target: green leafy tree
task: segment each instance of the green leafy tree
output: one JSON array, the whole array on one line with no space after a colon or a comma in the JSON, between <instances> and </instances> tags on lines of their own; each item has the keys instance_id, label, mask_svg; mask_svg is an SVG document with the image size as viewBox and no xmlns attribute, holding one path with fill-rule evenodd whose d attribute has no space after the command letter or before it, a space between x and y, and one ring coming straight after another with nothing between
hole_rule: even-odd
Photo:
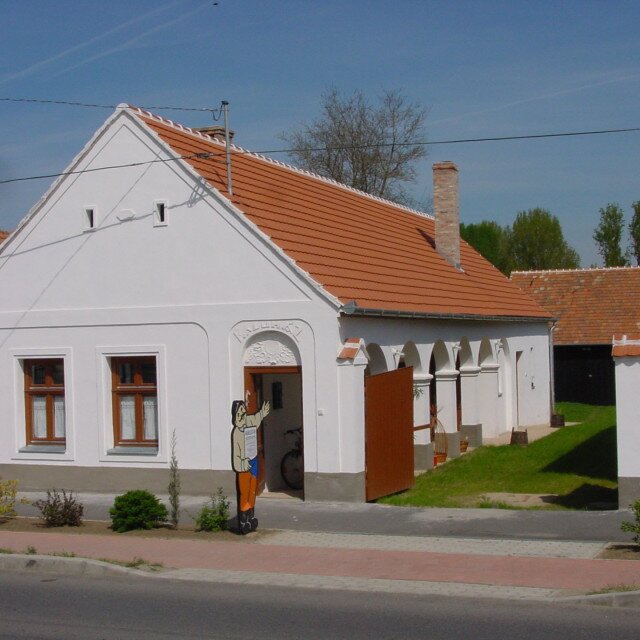
<instances>
[{"instance_id":1,"label":"green leafy tree","mask_svg":"<svg viewBox=\"0 0 640 640\"><path fill-rule=\"evenodd\" d=\"M460 226L461 237L497 268L506 275L510 274L512 261L510 253L509 242L510 231L508 227L504 228L495 222L485 220L478 223L464 224L463 222Z\"/></svg>"},{"instance_id":2,"label":"green leafy tree","mask_svg":"<svg viewBox=\"0 0 640 640\"><path fill-rule=\"evenodd\" d=\"M610 203L605 207L600 209L600 221L593 234L593 238L598 246L598 250L604 261L605 267L629 266L628 252L623 252L621 248L621 241L624 224L624 218L622 209L617 203Z\"/></svg>"},{"instance_id":3,"label":"green leafy tree","mask_svg":"<svg viewBox=\"0 0 640 640\"><path fill-rule=\"evenodd\" d=\"M509 246L512 262L512 270L519 270L573 269L579 267L580 259L578 253L565 241L559 220L547 210L540 208L535 208L525 211L518 212L509 235Z\"/></svg>"},{"instance_id":4,"label":"green leafy tree","mask_svg":"<svg viewBox=\"0 0 640 640\"><path fill-rule=\"evenodd\" d=\"M632 205L634 212L632 219L629 225L629 232L631 240L631 250L637 264L640 265L640 201L636 201Z\"/></svg>"},{"instance_id":5,"label":"green leafy tree","mask_svg":"<svg viewBox=\"0 0 640 640\"><path fill-rule=\"evenodd\" d=\"M375 105L369 102L362 92L357 91L350 95L343 95L335 88L323 93L321 105L322 113L316 120L291 131L284 132L279 136L293 148L290 155L294 163L303 168L374 195L404 203L410 200L404 187L416 179L415 162L426 156L426 147L420 143L425 140L424 124L427 114L424 108L408 102L400 92L384 90Z\"/></svg>"}]
</instances>

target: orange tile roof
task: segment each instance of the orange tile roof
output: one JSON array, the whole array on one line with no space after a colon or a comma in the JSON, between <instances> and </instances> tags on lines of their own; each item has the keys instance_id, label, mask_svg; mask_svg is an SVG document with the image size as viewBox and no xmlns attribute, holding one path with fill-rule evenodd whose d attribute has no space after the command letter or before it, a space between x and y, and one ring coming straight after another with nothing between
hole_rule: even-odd
<instances>
[{"instance_id":1,"label":"orange tile roof","mask_svg":"<svg viewBox=\"0 0 640 640\"><path fill-rule=\"evenodd\" d=\"M640 356L640 335L623 335L619 336L613 335L613 342L612 355L615 357L631 356L636 357Z\"/></svg>"},{"instance_id":2,"label":"orange tile roof","mask_svg":"<svg viewBox=\"0 0 640 640\"><path fill-rule=\"evenodd\" d=\"M358 307L390 312L467 316L527 317L547 318L547 313L467 244L462 241L461 252L462 272L455 269L434 249L434 219L405 208L232 146L232 172L233 196L227 193L224 145L196 132L138 109L130 110L213 186L223 194L315 281L343 304L356 301ZM212 157L198 158L192 156L212 152Z\"/></svg>"},{"instance_id":3,"label":"orange tile roof","mask_svg":"<svg viewBox=\"0 0 640 640\"><path fill-rule=\"evenodd\" d=\"M10 234L10 232L0 230L0 243L4 241Z\"/></svg>"},{"instance_id":4,"label":"orange tile roof","mask_svg":"<svg viewBox=\"0 0 640 640\"><path fill-rule=\"evenodd\" d=\"M348 338L345 342L340 351L337 359L353 359L357 356L363 342L361 338Z\"/></svg>"},{"instance_id":5,"label":"orange tile roof","mask_svg":"<svg viewBox=\"0 0 640 640\"><path fill-rule=\"evenodd\" d=\"M554 333L554 344L562 345L583 344L610 344L614 333L637 333L640 329L640 268L636 267L621 268L602 268L577 270L517 272L511 273L511 280L534 298L542 306L559 319Z\"/></svg>"}]
</instances>

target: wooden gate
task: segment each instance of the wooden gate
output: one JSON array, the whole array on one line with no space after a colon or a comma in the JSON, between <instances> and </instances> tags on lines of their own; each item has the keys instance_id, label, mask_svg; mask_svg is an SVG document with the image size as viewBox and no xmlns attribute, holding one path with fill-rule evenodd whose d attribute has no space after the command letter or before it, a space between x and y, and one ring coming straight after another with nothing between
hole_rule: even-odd
<instances>
[{"instance_id":1,"label":"wooden gate","mask_svg":"<svg viewBox=\"0 0 640 640\"><path fill-rule=\"evenodd\" d=\"M413 433L413 367L408 367L389 372L365 377L365 433L366 497L368 501L407 489L414 484Z\"/></svg>"}]
</instances>

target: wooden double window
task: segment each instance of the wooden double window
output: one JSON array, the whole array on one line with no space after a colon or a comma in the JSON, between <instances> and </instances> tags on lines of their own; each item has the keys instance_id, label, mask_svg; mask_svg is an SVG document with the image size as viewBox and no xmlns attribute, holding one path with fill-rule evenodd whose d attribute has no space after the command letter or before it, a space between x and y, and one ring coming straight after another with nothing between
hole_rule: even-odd
<instances>
[{"instance_id":1,"label":"wooden double window","mask_svg":"<svg viewBox=\"0 0 640 640\"><path fill-rule=\"evenodd\" d=\"M158 447L158 412L156 360L155 356L111 357L114 434L114 445L119 446L135 446Z\"/></svg>"},{"instance_id":2,"label":"wooden double window","mask_svg":"<svg viewBox=\"0 0 640 640\"><path fill-rule=\"evenodd\" d=\"M64 445L66 438L65 415L65 399L64 360L59 357L49 359L32 359L24 360L23 365L25 377L25 408L27 444Z\"/></svg>"}]
</instances>

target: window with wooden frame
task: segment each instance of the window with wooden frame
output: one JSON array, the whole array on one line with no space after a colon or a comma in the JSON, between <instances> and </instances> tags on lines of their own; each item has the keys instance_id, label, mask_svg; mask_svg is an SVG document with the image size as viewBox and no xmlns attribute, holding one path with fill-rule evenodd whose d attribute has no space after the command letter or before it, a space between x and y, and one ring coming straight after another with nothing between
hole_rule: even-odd
<instances>
[{"instance_id":1,"label":"window with wooden frame","mask_svg":"<svg viewBox=\"0 0 640 640\"><path fill-rule=\"evenodd\" d=\"M155 356L111 357L114 439L114 446L133 446L158 447L157 381Z\"/></svg>"},{"instance_id":2,"label":"window with wooden frame","mask_svg":"<svg viewBox=\"0 0 640 640\"><path fill-rule=\"evenodd\" d=\"M64 445L66 440L65 411L64 361L61 357L49 359L28 359L23 361L25 398L26 437L28 445Z\"/></svg>"}]
</instances>

